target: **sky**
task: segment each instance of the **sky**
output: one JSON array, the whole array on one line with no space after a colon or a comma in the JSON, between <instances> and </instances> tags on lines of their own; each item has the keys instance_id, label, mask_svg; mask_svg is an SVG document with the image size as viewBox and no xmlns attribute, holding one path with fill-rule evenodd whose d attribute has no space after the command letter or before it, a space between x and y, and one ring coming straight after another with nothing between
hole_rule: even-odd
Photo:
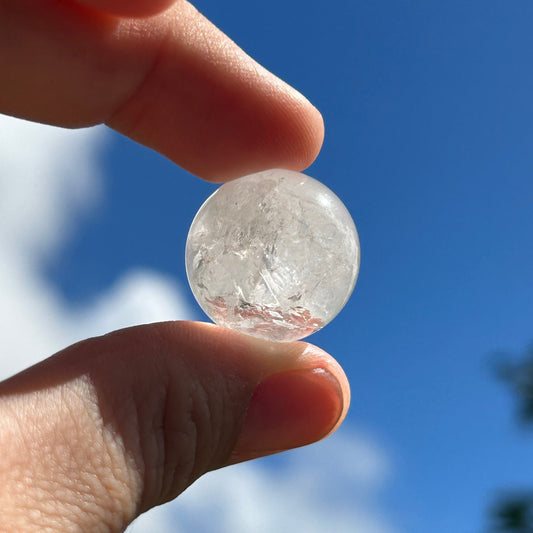
<instances>
[{"instance_id":1,"label":"sky","mask_svg":"<svg viewBox=\"0 0 533 533\"><path fill-rule=\"evenodd\" d=\"M309 339L335 356L345 369L352 387L352 405L346 421L337 434L316 446L216 472L200 480L178 500L144 516L130 527L132 531L266 532L449 533L482 533L487 510L500 490L533 486L532 438L514 424L512 399L490 371L491 354L498 349L520 354L533 339L533 68L533 5L529 2L464 1L430 2L420 0L318 3L274 0L268 3L202 1L195 5L261 63L304 93L322 112L327 130L322 152L307 173L325 183L344 201L356 222L361 242L361 271L354 294L343 311L332 323ZM182 318L205 319L187 287L184 265L185 240L192 216L215 187L191 176L158 155L104 128L74 132L0 119L0 300L1 376L7 376L81 338L136 323Z\"/></svg>"}]
</instances>

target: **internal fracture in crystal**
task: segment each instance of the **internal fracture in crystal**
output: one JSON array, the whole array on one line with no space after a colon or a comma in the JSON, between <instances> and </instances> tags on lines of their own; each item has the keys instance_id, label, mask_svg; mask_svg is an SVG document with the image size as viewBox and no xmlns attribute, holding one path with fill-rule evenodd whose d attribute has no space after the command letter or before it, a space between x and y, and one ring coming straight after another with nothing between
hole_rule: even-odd
<instances>
[{"instance_id":1,"label":"internal fracture in crystal","mask_svg":"<svg viewBox=\"0 0 533 533\"><path fill-rule=\"evenodd\" d=\"M224 184L202 204L191 226L186 244L186 266L189 283L196 299L208 316L216 323L262 339L285 342L297 340L316 332L332 320L345 305L354 288L359 270L360 252L358 235L350 214L337 196L319 181L298 172L276 169L253 174Z\"/></svg>"}]
</instances>

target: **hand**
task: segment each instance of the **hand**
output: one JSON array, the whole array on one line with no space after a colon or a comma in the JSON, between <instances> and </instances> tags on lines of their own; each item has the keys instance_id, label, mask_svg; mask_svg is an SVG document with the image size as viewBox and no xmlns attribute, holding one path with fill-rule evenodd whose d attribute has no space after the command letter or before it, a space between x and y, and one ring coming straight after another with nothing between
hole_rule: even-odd
<instances>
[{"instance_id":1,"label":"hand","mask_svg":"<svg viewBox=\"0 0 533 533\"><path fill-rule=\"evenodd\" d=\"M256 340L216 326L184 321L131 328L83 341L0 384L0 531L122 531L139 513L174 498L206 471L314 442L332 432L343 420L349 404L349 387L343 371L329 355L305 343L277 344ZM0 70L3 82L0 94L0 111L33 120L73 127L105 123L163 154L199 176L219 181L268 167L303 168L310 164L320 148L323 132L320 114L300 95L260 67L185 2L163 0L0 0Z\"/></svg>"}]
</instances>

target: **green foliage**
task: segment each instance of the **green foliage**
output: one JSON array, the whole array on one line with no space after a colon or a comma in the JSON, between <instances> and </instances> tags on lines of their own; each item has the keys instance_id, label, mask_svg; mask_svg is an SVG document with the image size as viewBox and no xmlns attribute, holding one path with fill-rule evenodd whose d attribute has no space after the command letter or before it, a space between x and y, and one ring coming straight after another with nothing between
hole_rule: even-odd
<instances>
[{"instance_id":1,"label":"green foliage","mask_svg":"<svg viewBox=\"0 0 533 533\"><path fill-rule=\"evenodd\" d=\"M521 358L510 358L508 354L499 355L495 366L497 376L509 386L517 403L519 420L526 426L533 428L533 343ZM493 533L533 533L533 493L523 492L515 492L500 498L490 513L491 527L489 531Z\"/></svg>"},{"instance_id":2,"label":"green foliage","mask_svg":"<svg viewBox=\"0 0 533 533\"><path fill-rule=\"evenodd\" d=\"M526 424L533 425L533 345L531 345L523 357L517 360L511 360L505 355L496 365L497 376L509 386L518 403L518 411L519 419Z\"/></svg>"},{"instance_id":3,"label":"green foliage","mask_svg":"<svg viewBox=\"0 0 533 533\"><path fill-rule=\"evenodd\" d=\"M509 495L501 499L494 507L491 513L492 526L491 531L501 533L533 533L533 494L518 493L513 495Z\"/></svg>"}]
</instances>

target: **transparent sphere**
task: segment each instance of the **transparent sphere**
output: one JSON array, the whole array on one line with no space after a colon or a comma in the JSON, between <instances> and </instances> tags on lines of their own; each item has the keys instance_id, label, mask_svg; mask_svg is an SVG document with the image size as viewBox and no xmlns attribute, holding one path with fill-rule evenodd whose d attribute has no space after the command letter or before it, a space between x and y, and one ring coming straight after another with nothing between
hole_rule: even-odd
<instances>
[{"instance_id":1,"label":"transparent sphere","mask_svg":"<svg viewBox=\"0 0 533 533\"><path fill-rule=\"evenodd\" d=\"M202 204L191 226L186 244L186 266L189 283L200 306L215 323L266 340L287 342L300 339L322 328L339 313L353 291L359 270L360 252L357 231L349 212L337 196L319 181L298 172L276 169L253 174L224 184Z\"/></svg>"}]
</instances>

